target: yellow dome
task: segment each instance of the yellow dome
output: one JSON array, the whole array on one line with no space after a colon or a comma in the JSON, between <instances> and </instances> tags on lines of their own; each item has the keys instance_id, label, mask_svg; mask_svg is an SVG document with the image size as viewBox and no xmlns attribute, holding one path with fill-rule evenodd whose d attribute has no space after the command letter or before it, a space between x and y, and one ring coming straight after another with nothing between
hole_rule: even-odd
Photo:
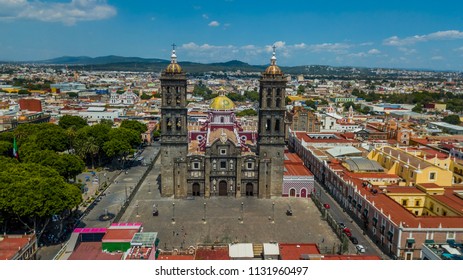
<instances>
[{"instance_id":1,"label":"yellow dome","mask_svg":"<svg viewBox=\"0 0 463 280\"><path fill-rule=\"evenodd\" d=\"M181 73L182 71L182 69L179 64L175 63L171 63L171 65L170 63L166 69L166 73Z\"/></svg>"},{"instance_id":2,"label":"yellow dome","mask_svg":"<svg viewBox=\"0 0 463 280\"><path fill-rule=\"evenodd\" d=\"M283 75L283 73L280 68L276 65L275 47L274 45L273 50L273 56L272 56L270 65L267 68L263 74L266 75Z\"/></svg>"},{"instance_id":3,"label":"yellow dome","mask_svg":"<svg viewBox=\"0 0 463 280\"><path fill-rule=\"evenodd\" d=\"M264 73L265 74L277 75L281 75L282 73L281 69L276 65L271 65L269 66L268 66Z\"/></svg>"},{"instance_id":4,"label":"yellow dome","mask_svg":"<svg viewBox=\"0 0 463 280\"><path fill-rule=\"evenodd\" d=\"M215 98L214 98L209 107L210 109L219 110L233 110L235 107L235 105L232 100L225 96L222 96L222 95Z\"/></svg>"},{"instance_id":5,"label":"yellow dome","mask_svg":"<svg viewBox=\"0 0 463 280\"><path fill-rule=\"evenodd\" d=\"M171 63L168 65L165 71L166 73L175 74L180 73L182 72L182 68L180 66L177 62L177 57L175 51L175 44L173 45L174 49L172 51L171 59Z\"/></svg>"}]
</instances>

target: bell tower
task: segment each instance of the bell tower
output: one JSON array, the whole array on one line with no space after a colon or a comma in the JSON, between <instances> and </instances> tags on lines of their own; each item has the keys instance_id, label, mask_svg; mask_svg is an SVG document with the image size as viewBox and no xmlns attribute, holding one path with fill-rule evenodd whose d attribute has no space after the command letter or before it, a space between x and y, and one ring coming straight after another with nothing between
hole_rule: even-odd
<instances>
[{"instance_id":1,"label":"bell tower","mask_svg":"<svg viewBox=\"0 0 463 280\"><path fill-rule=\"evenodd\" d=\"M259 160L259 185L258 196L261 198L269 198L280 195L283 183L284 161L285 137L285 92L287 80L280 68L276 64L275 47L274 45L270 66L263 72L260 80L259 105L259 116L257 150Z\"/></svg>"},{"instance_id":2,"label":"bell tower","mask_svg":"<svg viewBox=\"0 0 463 280\"><path fill-rule=\"evenodd\" d=\"M162 98L161 115L161 196L172 196L179 198L187 196L187 177L186 175L187 169L188 136L186 98L187 90L187 81L185 73L177 62L177 58L175 50L175 44L173 44L171 62L163 72L160 79L161 83L161 94Z\"/></svg>"}]
</instances>

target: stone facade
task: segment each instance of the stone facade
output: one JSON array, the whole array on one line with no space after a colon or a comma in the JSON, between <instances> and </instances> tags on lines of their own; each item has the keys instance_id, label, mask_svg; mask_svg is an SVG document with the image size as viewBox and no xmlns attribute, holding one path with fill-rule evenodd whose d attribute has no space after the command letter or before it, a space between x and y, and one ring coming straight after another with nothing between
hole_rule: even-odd
<instances>
[{"instance_id":1,"label":"stone facade","mask_svg":"<svg viewBox=\"0 0 463 280\"><path fill-rule=\"evenodd\" d=\"M227 98L223 92L211 102L206 122L196 129L188 129L186 102L186 77L176 62L175 50L172 61L162 75L161 80L162 105L161 112L162 116L161 125L161 187L162 195L180 198L195 196L207 197L218 196L238 197L245 196L256 196L260 198L270 198L274 196L281 196L283 181L285 141L285 89L287 80L275 63L276 58L272 56L272 63L262 76L260 83L259 119L258 126L254 131L247 131L242 128L234 113L235 106L231 100Z\"/></svg>"}]
</instances>

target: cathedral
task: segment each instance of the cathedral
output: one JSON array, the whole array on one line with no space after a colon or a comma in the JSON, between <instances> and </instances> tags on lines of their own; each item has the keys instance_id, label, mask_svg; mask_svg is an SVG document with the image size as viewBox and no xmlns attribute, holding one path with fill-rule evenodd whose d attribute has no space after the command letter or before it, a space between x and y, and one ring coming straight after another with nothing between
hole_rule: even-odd
<instances>
[{"instance_id":1,"label":"cathedral","mask_svg":"<svg viewBox=\"0 0 463 280\"><path fill-rule=\"evenodd\" d=\"M270 198L276 196L281 196L284 170L285 132L285 90L287 81L281 70L276 64L275 49L270 64L260 78L258 121L257 131L244 128L235 115L235 105L222 91L211 101L207 114L207 120L198 127L189 128L187 113L187 81L185 73L177 62L177 57L174 49L171 56L171 61L161 76L161 93L162 97L161 114L161 196L180 198L199 196L203 197L224 196L232 197L253 196L260 198Z\"/></svg>"}]
</instances>

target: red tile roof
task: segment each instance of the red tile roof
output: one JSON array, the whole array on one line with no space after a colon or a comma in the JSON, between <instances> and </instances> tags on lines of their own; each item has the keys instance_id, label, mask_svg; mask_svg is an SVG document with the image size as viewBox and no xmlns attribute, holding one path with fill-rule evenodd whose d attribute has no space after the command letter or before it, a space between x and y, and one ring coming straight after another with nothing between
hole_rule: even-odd
<instances>
[{"instance_id":1,"label":"red tile roof","mask_svg":"<svg viewBox=\"0 0 463 280\"><path fill-rule=\"evenodd\" d=\"M35 238L33 235L7 235L5 236L1 236L0 239L0 260L7 260L12 259L15 255L17 253L22 249L28 245L30 239Z\"/></svg>"},{"instance_id":2,"label":"red tile roof","mask_svg":"<svg viewBox=\"0 0 463 280\"><path fill-rule=\"evenodd\" d=\"M302 260L301 255L308 254L320 254L317 244L305 243L300 244L296 243L280 243L279 246L281 259L284 260Z\"/></svg>"},{"instance_id":3,"label":"red tile roof","mask_svg":"<svg viewBox=\"0 0 463 280\"><path fill-rule=\"evenodd\" d=\"M230 260L228 246L226 247L216 247L210 246L212 247L198 248L196 251L195 260Z\"/></svg>"},{"instance_id":4,"label":"red tile roof","mask_svg":"<svg viewBox=\"0 0 463 280\"><path fill-rule=\"evenodd\" d=\"M79 245L74 251L69 258L69 260L121 260L123 253L107 253L102 251L102 242L84 242L79 244Z\"/></svg>"},{"instance_id":5,"label":"red tile roof","mask_svg":"<svg viewBox=\"0 0 463 280\"><path fill-rule=\"evenodd\" d=\"M122 241L129 242L131 241L135 233L139 232L139 230L135 229L111 229L110 227L106 233L101 241L106 242L118 242Z\"/></svg>"}]
</instances>

